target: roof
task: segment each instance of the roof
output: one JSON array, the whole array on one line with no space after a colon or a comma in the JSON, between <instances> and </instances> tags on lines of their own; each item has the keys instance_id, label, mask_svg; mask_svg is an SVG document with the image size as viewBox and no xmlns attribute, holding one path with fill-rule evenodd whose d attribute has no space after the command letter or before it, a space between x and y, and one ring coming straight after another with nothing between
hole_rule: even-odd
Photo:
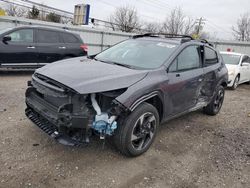
<instances>
[{"instance_id":1,"label":"roof","mask_svg":"<svg viewBox=\"0 0 250 188\"><path fill-rule=\"evenodd\" d=\"M32 28L47 29L57 31L68 31L64 29L68 29L66 28L62 28L62 29L50 27L45 26L41 26L27 25L28 26L23 26L13 27L16 28Z\"/></svg>"},{"instance_id":2,"label":"roof","mask_svg":"<svg viewBox=\"0 0 250 188\"><path fill-rule=\"evenodd\" d=\"M74 32L74 31L67 30L67 28L61 28L63 29L57 28L42 26L26 25L28 26L20 26L10 28L12 29L25 29L29 28L36 29L36 28L40 29L44 29L53 31L58 32L63 32L72 34L76 36L79 36L79 34Z\"/></svg>"}]
</instances>

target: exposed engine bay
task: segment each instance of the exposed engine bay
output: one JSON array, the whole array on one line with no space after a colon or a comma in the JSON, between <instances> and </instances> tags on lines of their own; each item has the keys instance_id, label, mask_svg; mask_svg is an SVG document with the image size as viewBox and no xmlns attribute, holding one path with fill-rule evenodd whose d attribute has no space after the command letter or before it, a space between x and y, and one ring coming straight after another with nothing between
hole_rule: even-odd
<instances>
[{"instance_id":1,"label":"exposed engine bay","mask_svg":"<svg viewBox=\"0 0 250 188\"><path fill-rule=\"evenodd\" d=\"M26 113L27 117L35 123L39 127L48 134L56 139L61 143L67 145L80 145L83 143L89 143L91 134L97 134L101 139L105 139L106 136L112 136L119 125L117 119L121 114L125 114L129 111L121 104L115 100L115 98L125 92L127 88L113 91L109 91L98 93L84 94L80 94L73 90L57 82L39 74L34 74L32 77L32 81L28 82L29 87L26 92L26 102L27 106Z\"/></svg>"}]
</instances>

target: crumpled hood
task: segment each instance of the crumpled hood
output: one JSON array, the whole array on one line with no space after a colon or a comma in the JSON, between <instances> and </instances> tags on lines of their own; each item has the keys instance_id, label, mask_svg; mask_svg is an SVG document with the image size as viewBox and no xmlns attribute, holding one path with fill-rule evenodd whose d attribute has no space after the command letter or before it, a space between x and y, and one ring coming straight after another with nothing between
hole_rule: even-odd
<instances>
[{"instance_id":1,"label":"crumpled hood","mask_svg":"<svg viewBox=\"0 0 250 188\"><path fill-rule=\"evenodd\" d=\"M113 90L117 89L126 88L141 80L146 76L148 71L144 70L137 70L131 69L117 65L109 64L85 58L86 57L80 57L59 61L48 65L36 70L36 73L43 75L54 80L63 84L68 87L73 89L79 93L83 94L92 93L96 93L100 92Z\"/></svg>"}]
</instances>

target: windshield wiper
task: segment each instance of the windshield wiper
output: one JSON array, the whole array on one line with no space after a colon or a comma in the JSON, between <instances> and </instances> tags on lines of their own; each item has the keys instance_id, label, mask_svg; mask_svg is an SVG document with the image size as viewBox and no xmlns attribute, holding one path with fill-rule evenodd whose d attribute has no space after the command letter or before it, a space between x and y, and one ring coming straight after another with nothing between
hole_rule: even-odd
<instances>
[{"instance_id":1,"label":"windshield wiper","mask_svg":"<svg viewBox=\"0 0 250 188\"><path fill-rule=\"evenodd\" d=\"M132 66L131 65L125 64L120 63L112 61L107 61L94 58L97 62L98 61L105 63L112 64L125 67L128 68L130 68L131 70Z\"/></svg>"},{"instance_id":2,"label":"windshield wiper","mask_svg":"<svg viewBox=\"0 0 250 188\"><path fill-rule=\"evenodd\" d=\"M128 68L130 68L131 70L132 66L131 65L125 64L114 62L109 62L116 65L121 66Z\"/></svg>"}]
</instances>

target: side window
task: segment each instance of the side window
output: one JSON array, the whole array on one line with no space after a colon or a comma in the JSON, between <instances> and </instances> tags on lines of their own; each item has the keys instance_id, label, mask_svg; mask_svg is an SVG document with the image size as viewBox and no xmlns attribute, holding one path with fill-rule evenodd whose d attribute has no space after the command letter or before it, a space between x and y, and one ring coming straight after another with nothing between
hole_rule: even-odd
<instances>
[{"instance_id":1,"label":"side window","mask_svg":"<svg viewBox=\"0 0 250 188\"><path fill-rule=\"evenodd\" d=\"M249 56L247 62L250 63L250 58Z\"/></svg>"},{"instance_id":2,"label":"side window","mask_svg":"<svg viewBox=\"0 0 250 188\"><path fill-rule=\"evenodd\" d=\"M177 58L176 58L169 68L169 72L176 72L178 70L177 67Z\"/></svg>"},{"instance_id":3,"label":"side window","mask_svg":"<svg viewBox=\"0 0 250 188\"><path fill-rule=\"evenodd\" d=\"M15 31L7 35L11 37L11 42L18 43L20 42L33 43L34 39L33 41L33 29L22 29Z\"/></svg>"},{"instance_id":4,"label":"side window","mask_svg":"<svg viewBox=\"0 0 250 188\"><path fill-rule=\"evenodd\" d=\"M250 58L248 56L244 56L242 60L242 64L243 62L247 62L250 63Z\"/></svg>"},{"instance_id":5,"label":"side window","mask_svg":"<svg viewBox=\"0 0 250 188\"><path fill-rule=\"evenodd\" d=\"M207 66L213 65L219 62L218 59L216 52L210 48L206 47L205 48L205 60L204 65Z\"/></svg>"},{"instance_id":6,"label":"side window","mask_svg":"<svg viewBox=\"0 0 250 188\"><path fill-rule=\"evenodd\" d=\"M74 35L66 33L62 33L63 39L65 43L79 43L79 41Z\"/></svg>"},{"instance_id":7,"label":"side window","mask_svg":"<svg viewBox=\"0 0 250 188\"><path fill-rule=\"evenodd\" d=\"M43 30L38 30L37 41L39 43L60 43L60 39L58 33L53 31Z\"/></svg>"},{"instance_id":8,"label":"side window","mask_svg":"<svg viewBox=\"0 0 250 188\"><path fill-rule=\"evenodd\" d=\"M169 71L172 72L179 71L183 71L198 68L200 67L200 61L199 50L200 50L199 46L190 46L186 48L177 56L177 57L174 61L169 68Z\"/></svg>"}]
</instances>

